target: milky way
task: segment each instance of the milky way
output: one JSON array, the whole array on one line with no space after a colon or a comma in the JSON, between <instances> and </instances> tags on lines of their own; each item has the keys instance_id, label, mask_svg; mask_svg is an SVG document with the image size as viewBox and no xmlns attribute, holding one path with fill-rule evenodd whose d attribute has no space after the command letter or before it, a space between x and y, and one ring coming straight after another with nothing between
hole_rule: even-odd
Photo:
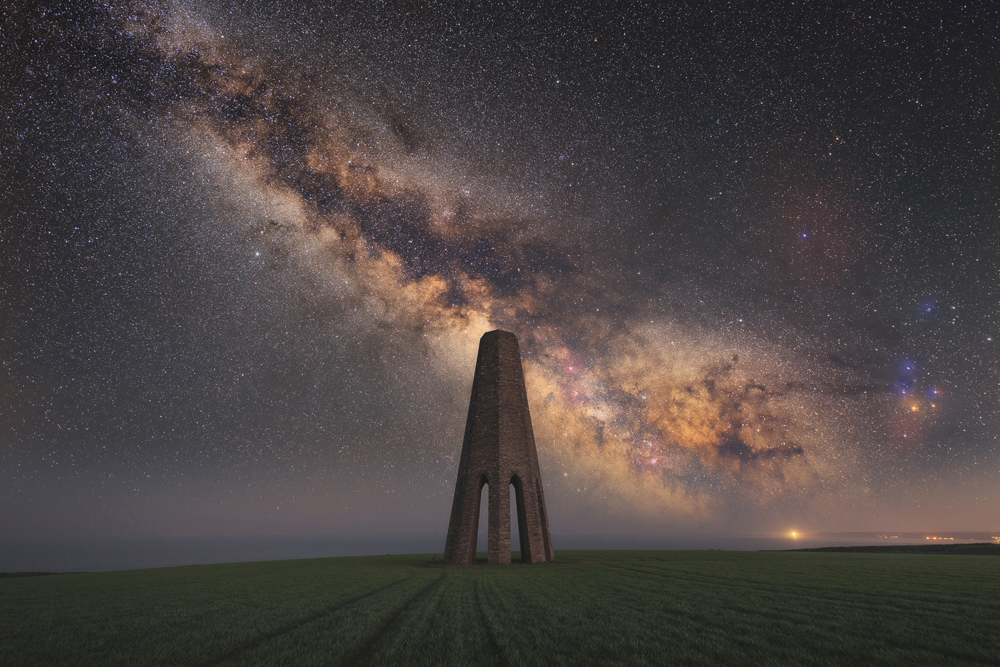
<instances>
[{"instance_id":1,"label":"milky way","mask_svg":"<svg viewBox=\"0 0 1000 667\"><path fill-rule=\"evenodd\" d=\"M4 19L5 41L17 44L2 91L9 127L4 132L5 392L3 470L9 500L24 507L53 496L96 533L337 529L369 521L386 530L396 520L443 530L479 335L497 327L519 335L554 533L621 525L640 532L680 526L766 531L797 523L822 528L981 526L1000 518L988 479L996 476L998 284L995 134L995 17L973 12L954 14L792 9L783 14L744 12L701 4L656 11L638 6L462 11L362 4L329 8L125 3L102 7L33 9ZM56 503L9 527L33 536Z\"/></svg>"}]
</instances>

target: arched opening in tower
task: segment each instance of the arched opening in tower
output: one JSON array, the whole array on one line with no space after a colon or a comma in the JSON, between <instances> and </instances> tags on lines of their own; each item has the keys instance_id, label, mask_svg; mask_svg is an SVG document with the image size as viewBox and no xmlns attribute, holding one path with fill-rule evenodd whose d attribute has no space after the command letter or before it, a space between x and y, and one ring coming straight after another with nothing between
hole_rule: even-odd
<instances>
[{"instance_id":1,"label":"arched opening in tower","mask_svg":"<svg viewBox=\"0 0 1000 667\"><path fill-rule=\"evenodd\" d=\"M517 475L513 475L508 485L509 497L509 520L511 559L527 560L526 555L522 549L522 545L528 544L526 514L524 504L524 498L523 487L520 479ZM488 555L489 541L489 513L490 497L489 484L485 475L480 479L480 489L478 497L478 507L476 523L475 540L472 551L476 554L476 559L486 559Z\"/></svg>"},{"instance_id":2,"label":"arched opening in tower","mask_svg":"<svg viewBox=\"0 0 1000 667\"><path fill-rule=\"evenodd\" d=\"M489 542L488 540L489 522L489 486L485 474L480 481L479 508L476 513L477 529L474 533L474 539L477 541L472 550L475 560L480 557L479 551L481 547L483 551L482 557L486 559Z\"/></svg>"},{"instance_id":3,"label":"arched opening in tower","mask_svg":"<svg viewBox=\"0 0 1000 667\"><path fill-rule=\"evenodd\" d=\"M515 473L510 480L510 524L512 531L511 543L512 553L512 559L517 557L524 561L527 561L525 549L528 545L526 511L525 512L523 487L520 478ZM515 524L518 531L513 531Z\"/></svg>"}]
</instances>

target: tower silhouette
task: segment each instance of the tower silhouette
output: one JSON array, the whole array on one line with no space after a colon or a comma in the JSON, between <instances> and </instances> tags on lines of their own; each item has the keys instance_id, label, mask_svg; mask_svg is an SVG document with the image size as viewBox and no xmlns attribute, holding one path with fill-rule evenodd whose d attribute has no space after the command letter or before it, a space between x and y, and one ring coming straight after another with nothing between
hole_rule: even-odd
<instances>
[{"instance_id":1,"label":"tower silhouette","mask_svg":"<svg viewBox=\"0 0 1000 667\"><path fill-rule=\"evenodd\" d=\"M517 338L510 332L495 330L486 333L481 337L445 551L445 562L452 564L472 564L475 560L482 487L488 484L488 563L507 564L511 559L509 485L514 485L522 559L528 563L549 562L554 559Z\"/></svg>"}]
</instances>

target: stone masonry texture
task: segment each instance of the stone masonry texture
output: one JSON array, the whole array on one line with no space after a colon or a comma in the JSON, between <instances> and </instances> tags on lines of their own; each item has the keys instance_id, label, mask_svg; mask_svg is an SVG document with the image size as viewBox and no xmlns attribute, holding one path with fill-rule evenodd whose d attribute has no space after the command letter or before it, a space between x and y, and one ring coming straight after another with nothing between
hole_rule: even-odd
<instances>
[{"instance_id":1,"label":"stone masonry texture","mask_svg":"<svg viewBox=\"0 0 1000 667\"><path fill-rule=\"evenodd\" d=\"M482 487L488 484L488 563L507 564L511 561L510 485L514 485L522 559L529 563L549 562L554 559L517 338L510 332L496 330L488 332L481 338L445 551L445 562L451 564L471 564L475 562Z\"/></svg>"}]
</instances>

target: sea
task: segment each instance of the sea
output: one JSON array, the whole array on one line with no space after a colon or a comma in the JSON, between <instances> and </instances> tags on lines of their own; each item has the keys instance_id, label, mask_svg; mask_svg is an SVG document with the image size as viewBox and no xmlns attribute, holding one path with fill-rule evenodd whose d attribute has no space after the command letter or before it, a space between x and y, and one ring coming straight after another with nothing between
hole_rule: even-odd
<instances>
[{"instance_id":1,"label":"sea","mask_svg":"<svg viewBox=\"0 0 1000 667\"><path fill-rule=\"evenodd\" d=\"M0 541L0 573L27 572L90 572L220 563L333 557L402 554L434 554L443 552L445 535L436 533L387 534L285 535L141 537L64 540L44 540ZM552 533L557 559L561 550L723 550L746 551L905 544L943 544L1000 543L1000 531L942 532L883 532L826 532L790 535L610 535L604 534L580 535Z\"/></svg>"}]
</instances>

